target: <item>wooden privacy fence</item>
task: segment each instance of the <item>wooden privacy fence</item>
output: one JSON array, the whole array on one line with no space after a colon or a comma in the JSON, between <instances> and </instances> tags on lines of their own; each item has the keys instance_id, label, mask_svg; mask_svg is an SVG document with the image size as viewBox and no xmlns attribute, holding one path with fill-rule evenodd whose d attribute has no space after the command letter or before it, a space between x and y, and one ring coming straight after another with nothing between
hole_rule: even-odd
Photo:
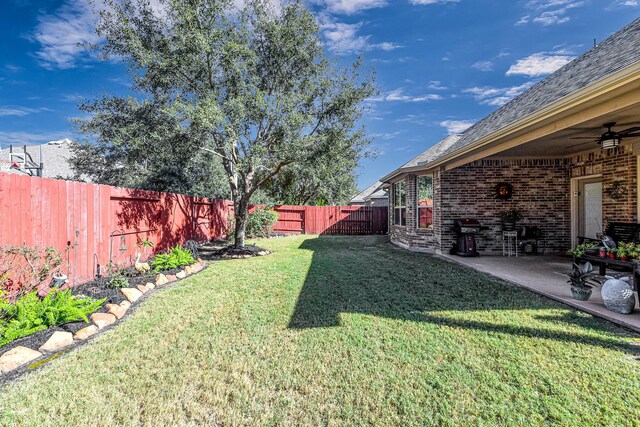
<instances>
[{"instance_id":1,"label":"wooden privacy fence","mask_svg":"<svg viewBox=\"0 0 640 427\"><path fill-rule=\"evenodd\" d=\"M220 200L212 200L182 195L121 188L62 180L46 179L14 174L0 173L0 245L11 244L43 247L52 246L63 253L66 261L65 271L76 284L92 279L99 264L103 270L110 262L119 263L131 262L138 250L143 251L143 258L147 258L152 251L162 250L190 239L204 241L223 237L227 232L228 202ZM153 249L138 248L138 240L147 240L156 244Z\"/></svg>"},{"instance_id":2,"label":"wooden privacy fence","mask_svg":"<svg viewBox=\"0 0 640 427\"><path fill-rule=\"evenodd\" d=\"M280 215L278 221L272 231L290 234L313 234L358 235L386 234L388 227L388 207L354 206L278 206L273 209Z\"/></svg>"},{"instance_id":3,"label":"wooden privacy fence","mask_svg":"<svg viewBox=\"0 0 640 427\"><path fill-rule=\"evenodd\" d=\"M154 251L163 250L188 240L205 241L226 237L229 216L232 212L233 203L222 200L214 200L169 193L163 193L61 180L39 178L15 174L0 173L0 245L13 244L43 247L51 246L63 253L66 262L63 270L76 284L93 279L100 265L102 275L109 264L130 264L139 250L144 260ZM273 231L291 234L387 234L387 208L356 206L278 206L279 219ZM152 249L136 245L143 240L151 241L155 245Z\"/></svg>"}]
</instances>

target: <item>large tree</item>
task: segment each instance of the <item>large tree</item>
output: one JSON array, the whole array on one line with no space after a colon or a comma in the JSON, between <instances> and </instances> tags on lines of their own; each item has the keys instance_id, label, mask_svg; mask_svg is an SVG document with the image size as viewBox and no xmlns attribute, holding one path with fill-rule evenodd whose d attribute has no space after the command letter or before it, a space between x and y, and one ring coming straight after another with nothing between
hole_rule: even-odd
<instances>
[{"instance_id":1,"label":"large tree","mask_svg":"<svg viewBox=\"0 0 640 427\"><path fill-rule=\"evenodd\" d=\"M329 150L345 151L360 150L365 145L363 129L358 126L363 101L374 92L370 75L362 75L360 60L344 69L327 58L321 42L319 27L313 16L299 0L275 10L265 0L247 0L242 10L235 9L233 0L157 0L152 4L147 0L102 0L97 32L106 41L98 47L105 58L116 57L126 62L133 81L133 88L142 94L146 102L162 106L160 110L177 122L184 133L200 145L192 151L200 149L221 158L235 209L235 246L244 247L248 208L253 195L287 167L308 162Z\"/></svg>"}]
</instances>

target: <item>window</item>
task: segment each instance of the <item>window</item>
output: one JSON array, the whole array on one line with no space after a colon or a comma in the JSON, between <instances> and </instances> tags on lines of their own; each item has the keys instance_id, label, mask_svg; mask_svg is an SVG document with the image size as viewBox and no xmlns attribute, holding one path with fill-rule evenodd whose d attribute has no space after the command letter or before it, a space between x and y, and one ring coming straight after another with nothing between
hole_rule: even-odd
<instances>
[{"instance_id":1,"label":"window","mask_svg":"<svg viewBox=\"0 0 640 427\"><path fill-rule=\"evenodd\" d=\"M394 225L406 226L406 206L405 185L404 181L400 181L402 182L395 183L393 188L394 190Z\"/></svg>"},{"instance_id":2,"label":"window","mask_svg":"<svg viewBox=\"0 0 640 427\"><path fill-rule=\"evenodd\" d=\"M417 211L417 229L424 229L431 228L433 223L433 183L432 176L418 176L416 179L416 189Z\"/></svg>"}]
</instances>

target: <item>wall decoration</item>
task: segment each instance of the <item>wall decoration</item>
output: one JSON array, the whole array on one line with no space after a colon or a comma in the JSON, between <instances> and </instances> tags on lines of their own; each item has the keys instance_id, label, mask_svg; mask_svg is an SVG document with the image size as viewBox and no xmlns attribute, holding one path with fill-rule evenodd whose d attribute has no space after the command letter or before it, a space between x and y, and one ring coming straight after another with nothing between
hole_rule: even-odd
<instances>
[{"instance_id":1,"label":"wall decoration","mask_svg":"<svg viewBox=\"0 0 640 427\"><path fill-rule=\"evenodd\" d=\"M626 195L628 190L626 185L621 181L614 181L609 188L607 192L612 199L616 201L619 201L624 199Z\"/></svg>"},{"instance_id":2,"label":"wall decoration","mask_svg":"<svg viewBox=\"0 0 640 427\"><path fill-rule=\"evenodd\" d=\"M511 184L502 182L503 183L498 183L495 188L495 195L497 199L504 200L510 200L513 194L513 188Z\"/></svg>"}]
</instances>

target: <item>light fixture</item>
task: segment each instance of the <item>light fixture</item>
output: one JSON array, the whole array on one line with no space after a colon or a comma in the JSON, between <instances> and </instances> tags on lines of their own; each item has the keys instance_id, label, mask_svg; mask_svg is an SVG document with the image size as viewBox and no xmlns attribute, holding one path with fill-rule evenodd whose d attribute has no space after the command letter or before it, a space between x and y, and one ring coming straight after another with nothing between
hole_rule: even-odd
<instances>
[{"instance_id":1,"label":"light fixture","mask_svg":"<svg viewBox=\"0 0 640 427\"><path fill-rule=\"evenodd\" d=\"M601 148L604 150L614 149L614 148L618 147L621 141L620 135L617 133L612 131L611 128L614 125L608 123L608 130L602 135L600 140Z\"/></svg>"}]
</instances>

